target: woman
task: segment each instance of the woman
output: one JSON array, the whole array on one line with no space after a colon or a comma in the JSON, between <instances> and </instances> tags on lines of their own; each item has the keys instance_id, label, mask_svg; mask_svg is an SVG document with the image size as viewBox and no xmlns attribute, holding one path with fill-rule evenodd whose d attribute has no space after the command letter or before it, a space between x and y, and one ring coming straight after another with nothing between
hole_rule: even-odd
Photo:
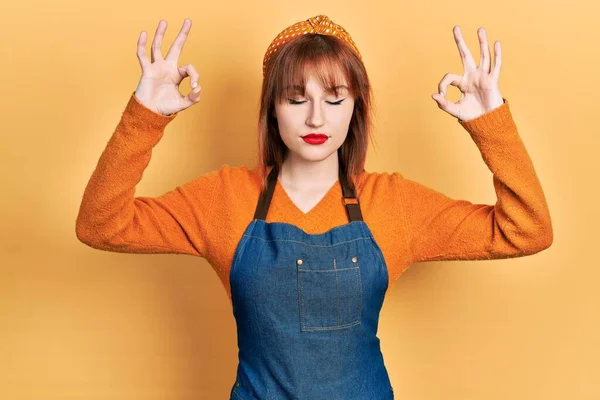
<instances>
[{"instance_id":1,"label":"woman","mask_svg":"<svg viewBox=\"0 0 600 400\"><path fill-rule=\"evenodd\" d=\"M119 252L192 254L206 258L217 272L232 302L238 332L239 364L231 399L393 399L393 394L376 333L380 311L388 288L412 263L434 260L467 260L517 257L533 254L551 246L553 235L547 204L532 164L498 86L501 63L500 43L495 43L495 61L492 67L485 30L479 29L482 59L477 67L457 27L453 30L464 67L463 75L447 74L439 84L439 92L432 96L440 108L455 117L471 135L491 171L498 200L494 206L453 199L397 174L364 172L367 143L371 130L371 90L361 57L348 32L322 15L291 25L275 38L265 54L259 125L259 165L255 168L222 166L157 198L134 197L135 189L167 124L181 111L200 101L197 70L191 65L177 67L177 61L192 23L188 18L164 59L159 48L167 25L160 21L152 45L152 61L147 60L145 31L141 33L137 48L143 75L85 190L77 222L78 239L95 248ZM463 94L459 103L449 102L444 96L449 85L457 86ZM182 97L177 86L188 76L193 91Z\"/></svg>"}]
</instances>

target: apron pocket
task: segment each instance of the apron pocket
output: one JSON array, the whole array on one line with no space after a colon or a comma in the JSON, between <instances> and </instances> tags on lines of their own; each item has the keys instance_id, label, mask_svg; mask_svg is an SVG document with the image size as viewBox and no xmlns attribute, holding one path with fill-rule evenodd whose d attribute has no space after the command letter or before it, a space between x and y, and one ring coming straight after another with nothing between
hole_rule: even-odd
<instances>
[{"instance_id":1,"label":"apron pocket","mask_svg":"<svg viewBox=\"0 0 600 400\"><path fill-rule=\"evenodd\" d=\"M308 260L297 260L298 280L299 302L301 331L314 331L344 329L360 324L362 305L362 285L359 264L356 256L345 259L333 259L312 261Z\"/></svg>"}]
</instances>

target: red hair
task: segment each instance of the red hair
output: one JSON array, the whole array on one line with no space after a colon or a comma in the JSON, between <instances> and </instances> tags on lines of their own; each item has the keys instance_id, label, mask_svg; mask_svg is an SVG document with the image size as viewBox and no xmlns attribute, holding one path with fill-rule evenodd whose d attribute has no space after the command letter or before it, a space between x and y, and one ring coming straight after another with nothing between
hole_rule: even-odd
<instances>
[{"instance_id":1,"label":"red hair","mask_svg":"<svg viewBox=\"0 0 600 400\"><path fill-rule=\"evenodd\" d=\"M342 84L340 77L344 75L350 93L356 99L347 137L338 151L340 166L345 173L349 184L354 188L358 178L363 172L369 140L373 141L372 134L372 92L364 64L348 44L335 36L316 34L305 34L288 42L272 55L268 62L262 87L258 126L259 168L261 179L261 191L266 185L267 168L272 165L280 170L288 150L280 136L274 113L276 102L281 102L292 96L295 89L304 95L308 75L312 72L323 90L330 90L338 95L336 87Z\"/></svg>"}]
</instances>

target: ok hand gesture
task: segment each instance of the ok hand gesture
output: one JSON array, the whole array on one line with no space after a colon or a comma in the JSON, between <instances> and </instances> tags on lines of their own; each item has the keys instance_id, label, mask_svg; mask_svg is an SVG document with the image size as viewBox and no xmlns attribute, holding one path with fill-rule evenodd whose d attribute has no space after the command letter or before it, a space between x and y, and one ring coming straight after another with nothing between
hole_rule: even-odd
<instances>
[{"instance_id":1,"label":"ok hand gesture","mask_svg":"<svg viewBox=\"0 0 600 400\"><path fill-rule=\"evenodd\" d=\"M455 39L461 58L464 70L462 75L448 73L443 77L438 86L439 93L433 94L432 98L437 102L439 108L464 121L474 119L502 105L504 103L498 84L502 60L500 42L496 40L494 48L495 52L494 63L492 68L490 53L485 28L479 28L478 33L480 48L480 62L478 67L464 40L459 27L455 26L453 30ZM458 102L454 103L445 98L449 85L456 86L461 92L461 97Z\"/></svg>"},{"instance_id":2,"label":"ok hand gesture","mask_svg":"<svg viewBox=\"0 0 600 400\"><path fill-rule=\"evenodd\" d=\"M162 41L168 22L161 20L159 22L151 48L151 62L146 55L146 32L142 31L138 40L137 54L142 70L142 75L135 92L135 96L143 105L157 113L165 115L173 114L185 109L198 102L200 98L200 86L198 86L199 75L194 66L190 64L178 66L179 56L191 27L191 21L188 17L184 22L182 27L164 59L161 52ZM184 78L190 76L190 85L192 90L186 97L179 92L179 85Z\"/></svg>"}]
</instances>

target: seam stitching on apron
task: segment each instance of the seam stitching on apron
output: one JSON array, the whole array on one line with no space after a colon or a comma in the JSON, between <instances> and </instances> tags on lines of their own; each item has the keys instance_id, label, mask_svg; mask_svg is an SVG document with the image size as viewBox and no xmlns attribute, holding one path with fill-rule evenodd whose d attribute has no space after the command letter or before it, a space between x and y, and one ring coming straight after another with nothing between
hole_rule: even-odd
<instances>
[{"instance_id":1,"label":"seam stitching on apron","mask_svg":"<svg viewBox=\"0 0 600 400\"><path fill-rule=\"evenodd\" d=\"M344 244L354 242L361 240L370 240L370 238L364 238L364 237L347 241L341 242L336 243L332 245L320 245L308 244L304 242L295 240L280 239L266 240L260 237L248 235L244 235L244 237L254 238L260 240L264 242L290 242L303 244L303 245L311 247L333 247Z\"/></svg>"}]
</instances>

